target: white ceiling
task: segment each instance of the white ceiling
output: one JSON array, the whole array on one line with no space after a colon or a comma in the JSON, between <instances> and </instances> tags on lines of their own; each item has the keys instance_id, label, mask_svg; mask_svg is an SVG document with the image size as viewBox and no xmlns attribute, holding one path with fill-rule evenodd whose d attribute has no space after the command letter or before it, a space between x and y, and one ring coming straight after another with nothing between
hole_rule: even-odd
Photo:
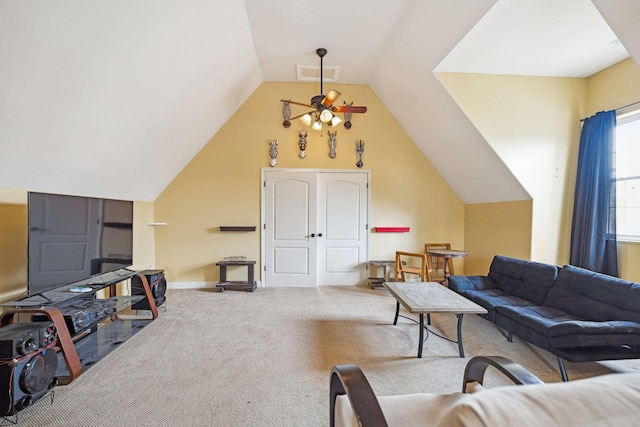
<instances>
[{"instance_id":1,"label":"white ceiling","mask_svg":"<svg viewBox=\"0 0 640 427\"><path fill-rule=\"evenodd\" d=\"M465 203L526 199L525 191L437 81L434 70L544 75L585 76L625 58L624 47L612 42L617 36L634 58L640 58L640 42L633 17L640 16L640 3L635 0L593 0L616 33L610 30L589 0L459 0L452 1L380 0L326 0L321 4L310 0L182 0L36 0L28 1L0 0L0 186L150 201L155 198L263 81L296 81L296 65L318 65L315 48L328 48L324 64L340 66L339 82L369 85Z\"/></svg>"},{"instance_id":2,"label":"white ceiling","mask_svg":"<svg viewBox=\"0 0 640 427\"><path fill-rule=\"evenodd\" d=\"M599 71L625 59L629 56L623 45L592 3L584 0L519 0L515 1L499 1L474 27L440 64L435 71L448 71L478 73L566 77L588 77Z\"/></svg>"}]
</instances>

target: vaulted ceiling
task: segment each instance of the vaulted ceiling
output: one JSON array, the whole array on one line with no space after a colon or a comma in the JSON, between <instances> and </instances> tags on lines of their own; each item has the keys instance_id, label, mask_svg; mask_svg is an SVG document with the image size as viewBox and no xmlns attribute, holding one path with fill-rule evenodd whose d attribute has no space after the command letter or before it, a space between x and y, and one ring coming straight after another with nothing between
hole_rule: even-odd
<instances>
[{"instance_id":1,"label":"vaulted ceiling","mask_svg":"<svg viewBox=\"0 0 640 427\"><path fill-rule=\"evenodd\" d=\"M296 81L296 65L319 65L315 49L322 46L329 51L324 65L340 67L338 83L368 84L465 203L526 199L525 191L436 79L434 70L448 71L585 77L624 58L628 53L640 59L640 45L634 17L640 16L640 2L633 0L463 0L447 1L327 0L321 3L308 0L257 0L233 1L211 0L96 0L24 1L0 0L0 187L153 201L263 81ZM446 167L450 158L456 158L456 171Z\"/></svg>"}]
</instances>

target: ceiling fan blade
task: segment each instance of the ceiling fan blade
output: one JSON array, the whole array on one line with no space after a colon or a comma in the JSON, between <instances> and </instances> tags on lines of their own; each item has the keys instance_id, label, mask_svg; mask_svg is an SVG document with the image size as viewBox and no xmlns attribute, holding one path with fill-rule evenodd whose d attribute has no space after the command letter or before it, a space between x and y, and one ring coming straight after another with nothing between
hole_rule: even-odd
<instances>
[{"instance_id":1,"label":"ceiling fan blade","mask_svg":"<svg viewBox=\"0 0 640 427\"><path fill-rule=\"evenodd\" d=\"M302 106L310 108L315 108L311 105L307 104L293 101L289 100L279 100L282 102L287 102L290 104Z\"/></svg>"},{"instance_id":2,"label":"ceiling fan blade","mask_svg":"<svg viewBox=\"0 0 640 427\"><path fill-rule=\"evenodd\" d=\"M317 110L313 110L290 118L288 119L291 121L292 121L303 116L307 114L311 114L315 112Z\"/></svg>"},{"instance_id":3,"label":"ceiling fan blade","mask_svg":"<svg viewBox=\"0 0 640 427\"><path fill-rule=\"evenodd\" d=\"M341 94L340 92L334 90L330 90L327 95L323 98L322 104L328 107L332 106L332 105Z\"/></svg>"},{"instance_id":4,"label":"ceiling fan blade","mask_svg":"<svg viewBox=\"0 0 640 427\"><path fill-rule=\"evenodd\" d=\"M330 109L334 112L349 113L364 113L368 110L366 106L350 106L346 105L344 106L335 106Z\"/></svg>"}]
</instances>

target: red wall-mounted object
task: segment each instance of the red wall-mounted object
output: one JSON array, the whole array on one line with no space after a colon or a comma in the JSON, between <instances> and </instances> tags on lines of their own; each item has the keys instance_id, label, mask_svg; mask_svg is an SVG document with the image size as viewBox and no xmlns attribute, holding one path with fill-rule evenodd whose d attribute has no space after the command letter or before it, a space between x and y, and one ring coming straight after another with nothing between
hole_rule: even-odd
<instances>
[{"instance_id":1,"label":"red wall-mounted object","mask_svg":"<svg viewBox=\"0 0 640 427\"><path fill-rule=\"evenodd\" d=\"M408 232L410 231L410 227L375 227L376 232Z\"/></svg>"}]
</instances>

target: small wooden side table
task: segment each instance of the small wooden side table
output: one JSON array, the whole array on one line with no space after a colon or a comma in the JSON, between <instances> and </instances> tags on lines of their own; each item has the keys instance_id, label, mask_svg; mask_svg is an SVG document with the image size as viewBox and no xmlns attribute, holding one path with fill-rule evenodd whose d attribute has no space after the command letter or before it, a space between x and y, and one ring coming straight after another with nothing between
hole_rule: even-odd
<instances>
[{"instance_id":1,"label":"small wooden side table","mask_svg":"<svg viewBox=\"0 0 640 427\"><path fill-rule=\"evenodd\" d=\"M237 260L229 260L225 261L220 261L216 263L220 270L220 281L215 287L227 290L238 290L251 292L255 291L257 285L254 279L254 267L257 261ZM248 275L247 281L227 281L227 266L246 266Z\"/></svg>"},{"instance_id":2,"label":"small wooden side table","mask_svg":"<svg viewBox=\"0 0 640 427\"><path fill-rule=\"evenodd\" d=\"M443 285L448 287L449 267L449 260L452 258L462 258L466 257L468 253L466 251L458 250L439 250L433 249L427 251L427 255L431 256L440 257L444 258L444 278L441 283Z\"/></svg>"},{"instance_id":3,"label":"small wooden side table","mask_svg":"<svg viewBox=\"0 0 640 427\"><path fill-rule=\"evenodd\" d=\"M377 287L383 287L383 283L391 280L390 277L391 268L395 265L395 261L383 260L372 260L368 262L371 269L379 267L384 267L384 278L373 276L368 278L368 283L370 288L373 289Z\"/></svg>"}]
</instances>

